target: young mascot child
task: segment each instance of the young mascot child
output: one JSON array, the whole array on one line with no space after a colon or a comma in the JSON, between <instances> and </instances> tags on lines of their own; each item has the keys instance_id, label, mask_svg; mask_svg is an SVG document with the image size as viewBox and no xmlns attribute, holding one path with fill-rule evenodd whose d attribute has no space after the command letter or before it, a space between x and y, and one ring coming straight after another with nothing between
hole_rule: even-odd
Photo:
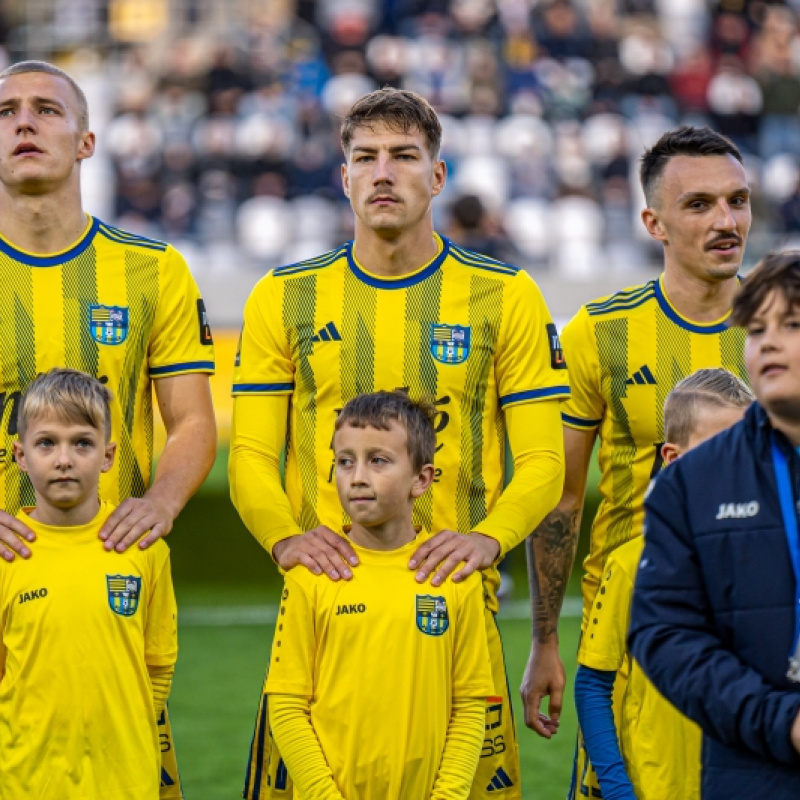
<instances>
[{"instance_id":1,"label":"young mascot child","mask_svg":"<svg viewBox=\"0 0 800 800\"><path fill-rule=\"evenodd\" d=\"M480 577L476 572L462 582L446 581L434 590L416 582L406 563L429 532L415 530L412 524L413 502L428 489L435 475L432 464L435 447L431 408L399 392L380 392L356 397L345 406L336 422L333 444L339 498L352 523L343 528L361 563L350 581L334 582L298 567L287 572L266 685L271 729L295 786L295 797L354 800L442 798L467 799L483 743L487 697L493 693Z\"/></svg>"},{"instance_id":2,"label":"young mascot child","mask_svg":"<svg viewBox=\"0 0 800 800\"><path fill-rule=\"evenodd\" d=\"M609 558L579 650L575 688L576 704L585 746L601 786L603 800L674 800L700 800L700 753L701 736L699 728L673 708L649 682L626 648L626 638L629 625L634 582L644 543L641 536L617 548ZM667 397L664 410L665 444L661 447L665 465L740 420L754 399L748 387L732 373L720 368L701 369L679 382ZM617 672L626 665L630 672L621 706L621 719L614 720L611 701Z\"/></svg>"},{"instance_id":3,"label":"young mascot child","mask_svg":"<svg viewBox=\"0 0 800 800\"><path fill-rule=\"evenodd\" d=\"M177 655L176 611L167 546L160 540L147 550L132 547L121 554L105 550L98 534L113 507L98 500L99 477L112 466L116 445L110 442L110 393L98 380L76 370L54 369L34 379L21 398L17 421L19 440L14 443L15 458L33 485L37 506L20 511L19 516L37 534L34 559L17 559L0 569L0 797L45 800L158 800L161 762L156 723L166 704Z\"/></svg>"}]
</instances>

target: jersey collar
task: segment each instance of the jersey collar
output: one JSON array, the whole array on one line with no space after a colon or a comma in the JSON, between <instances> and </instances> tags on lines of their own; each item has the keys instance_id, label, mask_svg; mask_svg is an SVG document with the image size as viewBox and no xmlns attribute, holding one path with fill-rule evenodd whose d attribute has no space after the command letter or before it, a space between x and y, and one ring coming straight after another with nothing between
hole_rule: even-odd
<instances>
[{"instance_id":1,"label":"jersey collar","mask_svg":"<svg viewBox=\"0 0 800 800\"><path fill-rule=\"evenodd\" d=\"M697 334L715 334L725 331L730 327L728 321L731 312L726 313L721 319L708 323L693 322L680 314L670 302L663 287L663 275L653 282L654 290L659 305L668 318L680 327Z\"/></svg>"},{"instance_id":2,"label":"jersey collar","mask_svg":"<svg viewBox=\"0 0 800 800\"><path fill-rule=\"evenodd\" d=\"M434 233L434 238L437 242L438 252L431 261L419 269L411 273L396 277L379 276L367 271L356 261L353 251L353 241L347 243L346 248L347 262L354 275L360 280L373 288L390 289L404 289L417 284L431 276L439 269L449 253L450 243L447 238Z\"/></svg>"},{"instance_id":3,"label":"jersey collar","mask_svg":"<svg viewBox=\"0 0 800 800\"><path fill-rule=\"evenodd\" d=\"M66 250L47 255L39 255L27 252L17 248L0 236L0 252L21 263L34 267L48 267L61 265L80 255L91 243L99 227L99 220L87 214L87 225L79 240Z\"/></svg>"}]
</instances>

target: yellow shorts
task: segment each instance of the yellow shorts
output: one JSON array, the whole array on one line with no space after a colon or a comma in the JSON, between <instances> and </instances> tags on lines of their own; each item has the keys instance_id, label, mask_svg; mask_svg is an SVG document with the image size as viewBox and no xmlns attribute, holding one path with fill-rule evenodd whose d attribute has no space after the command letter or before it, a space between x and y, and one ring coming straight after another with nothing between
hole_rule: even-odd
<instances>
[{"instance_id":1,"label":"yellow shorts","mask_svg":"<svg viewBox=\"0 0 800 800\"><path fill-rule=\"evenodd\" d=\"M158 729L161 753L161 765L160 800L183 800L183 796L177 764L174 742L168 708L166 706L158 722Z\"/></svg>"},{"instance_id":2,"label":"yellow shorts","mask_svg":"<svg viewBox=\"0 0 800 800\"><path fill-rule=\"evenodd\" d=\"M487 701L485 737L478 767L469 800L496 798L508 800L521 800L519 752L500 635L492 612L485 610L485 616L496 696ZM267 707L267 696L262 694L259 706L242 797L248 800L285 800L292 797L292 783L284 762L277 750L269 729Z\"/></svg>"}]
</instances>

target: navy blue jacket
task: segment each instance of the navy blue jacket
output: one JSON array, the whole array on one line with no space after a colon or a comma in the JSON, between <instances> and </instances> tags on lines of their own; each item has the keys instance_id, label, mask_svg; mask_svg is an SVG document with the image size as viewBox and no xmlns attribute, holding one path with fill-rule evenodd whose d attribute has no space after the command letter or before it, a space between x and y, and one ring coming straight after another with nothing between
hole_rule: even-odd
<instances>
[{"instance_id":1,"label":"navy blue jacket","mask_svg":"<svg viewBox=\"0 0 800 800\"><path fill-rule=\"evenodd\" d=\"M628 647L653 683L676 707L699 724L704 731L702 795L706 800L751 798L800 799L800 757L790 742L790 729L800 707L800 684L790 682L786 676L795 630L795 584L770 450L773 436L788 458L796 499L800 485L800 460L785 436L773 430L763 409L755 403L741 422L693 450L663 471L646 501L645 545L635 587Z\"/></svg>"}]
</instances>

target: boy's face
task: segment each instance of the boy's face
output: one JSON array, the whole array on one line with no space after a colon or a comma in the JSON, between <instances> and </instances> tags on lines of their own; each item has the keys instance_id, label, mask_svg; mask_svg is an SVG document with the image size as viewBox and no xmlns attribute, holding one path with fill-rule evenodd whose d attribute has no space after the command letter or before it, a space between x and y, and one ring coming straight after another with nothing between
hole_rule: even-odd
<instances>
[{"instance_id":1,"label":"boy's face","mask_svg":"<svg viewBox=\"0 0 800 800\"><path fill-rule=\"evenodd\" d=\"M694 428L690 434L687 444L683 447L672 443L665 443L662 448L662 454L665 464L670 464L684 454L737 423L744 417L746 409L735 407L724 408L716 407L712 408L701 406L696 411Z\"/></svg>"},{"instance_id":2,"label":"boy's face","mask_svg":"<svg viewBox=\"0 0 800 800\"><path fill-rule=\"evenodd\" d=\"M778 291L772 291L747 325L747 336L745 346L745 362L756 397L771 416L796 422L800 414L800 308L787 306L786 298Z\"/></svg>"},{"instance_id":3,"label":"boy's face","mask_svg":"<svg viewBox=\"0 0 800 800\"><path fill-rule=\"evenodd\" d=\"M85 423L66 422L53 415L42 415L29 420L24 437L14 443L15 457L21 469L29 475L37 496L37 506L44 504L63 510L71 509L97 497L100 474L109 470L113 463L115 444L106 442L103 432Z\"/></svg>"},{"instance_id":4,"label":"boy's face","mask_svg":"<svg viewBox=\"0 0 800 800\"><path fill-rule=\"evenodd\" d=\"M427 489L432 479L432 467L426 464L420 472L414 469L408 452L406 431L399 423L392 421L388 430L381 430L371 427L359 428L345 425L335 432L334 443L337 491L344 509L354 522L369 528L381 525L388 521L409 514L411 503Z\"/></svg>"}]
</instances>

